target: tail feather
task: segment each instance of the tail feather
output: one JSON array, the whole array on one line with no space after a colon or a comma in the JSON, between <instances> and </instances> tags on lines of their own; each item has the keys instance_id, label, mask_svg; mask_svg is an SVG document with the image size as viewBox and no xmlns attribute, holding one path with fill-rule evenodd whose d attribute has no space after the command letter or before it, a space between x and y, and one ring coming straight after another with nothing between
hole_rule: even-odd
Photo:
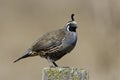
<instances>
[{"instance_id":1,"label":"tail feather","mask_svg":"<svg viewBox=\"0 0 120 80\"><path fill-rule=\"evenodd\" d=\"M22 59L30 56L31 50L27 50L24 54L13 62L14 63Z\"/></svg>"}]
</instances>

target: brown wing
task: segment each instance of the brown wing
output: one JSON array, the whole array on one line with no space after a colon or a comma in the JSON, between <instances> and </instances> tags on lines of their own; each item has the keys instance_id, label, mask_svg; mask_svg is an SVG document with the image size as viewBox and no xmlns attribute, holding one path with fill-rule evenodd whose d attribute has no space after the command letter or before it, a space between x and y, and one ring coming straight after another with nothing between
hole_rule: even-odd
<instances>
[{"instance_id":1,"label":"brown wing","mask_svg":"<svg viewBox=\"0 0 120 80\"><path fill-rule=\"evenodd\" d=\"M41 51L46 51L51 49L55 47L60 45L61 44L63 39L64 39L65 35L65 33L63 29L59 29L59 30L51 32L48 33L44 35L40 38L38 39L36 43L32 46L32 51L38 52Z\"/></svg>"}]
</instances>

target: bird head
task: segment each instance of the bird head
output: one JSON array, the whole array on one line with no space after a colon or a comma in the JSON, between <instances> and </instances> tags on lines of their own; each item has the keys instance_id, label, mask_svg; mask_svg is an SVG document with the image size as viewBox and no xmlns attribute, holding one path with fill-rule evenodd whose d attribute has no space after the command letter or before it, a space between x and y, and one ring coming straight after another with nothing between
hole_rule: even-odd
<instances>
[{"instance_id":1,"label":"bird head","mask_svg":"<svg viewBox=\"0 0 120 80\"><path fill-rule=\"evenodd\" d=\"M76 32L77 24L77 23L74 18L74 14L71 14L71 21L67 22L66 27L65 27L67 31Z\"/></svg>"}]
</instances>

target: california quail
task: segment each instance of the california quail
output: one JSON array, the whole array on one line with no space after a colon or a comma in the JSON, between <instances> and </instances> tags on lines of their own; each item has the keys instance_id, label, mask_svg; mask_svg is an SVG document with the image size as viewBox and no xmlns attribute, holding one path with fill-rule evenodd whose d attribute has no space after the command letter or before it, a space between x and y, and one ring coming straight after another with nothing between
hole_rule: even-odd
<instances>
[{"instance_id":1,"label":"california quail","mask_svg":"<svg viewBox=\"0 0 120 80\"><path fill-rule=\"evenodd\" d=\"M40 38L34 43L36 44L31 45L33 46L29 48L21 57L14 61L15 62L16 62L24 58L35 56L39 56L38 55L41 57L46 58L49 62L53 64L52 66L58 67L58 65L54 62L58 60L66 54L70 52L75 46L77 41L77 34L76 32L77 24L74 19L74 14L72 14L71 17L72 20L68 22L64 28L60 29L47 33Z\"/></svg>"}]
</instances>

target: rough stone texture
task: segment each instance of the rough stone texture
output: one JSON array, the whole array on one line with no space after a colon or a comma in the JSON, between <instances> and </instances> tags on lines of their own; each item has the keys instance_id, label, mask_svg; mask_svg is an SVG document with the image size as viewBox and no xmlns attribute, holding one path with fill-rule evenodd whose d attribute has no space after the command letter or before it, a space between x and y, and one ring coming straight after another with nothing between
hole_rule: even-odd
<instances>
[{"instance_id":1,"label":"rough stone texture","mask_svg":"<svg viewBox=\"0 0 120 80\"><path fill-rule=\"evenodd\" d=\"M88 71L84 70L85 69L80 69L72 67L57 67L53 68L44 68L42 74L42 80L88 80Z\"/></svg>"}]
</instances>

